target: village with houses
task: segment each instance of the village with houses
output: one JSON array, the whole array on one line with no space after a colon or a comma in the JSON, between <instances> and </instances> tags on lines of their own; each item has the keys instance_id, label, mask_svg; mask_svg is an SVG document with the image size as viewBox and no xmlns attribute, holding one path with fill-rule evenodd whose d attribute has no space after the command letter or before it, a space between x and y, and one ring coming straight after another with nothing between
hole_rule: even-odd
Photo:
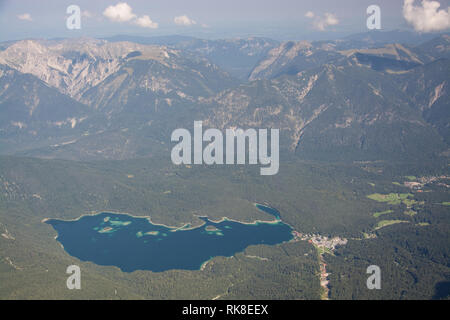
<instances>
[{"instance_id":1,"label":"village with houses","mask_svg":"<svg viewBox=\"0 0 450 320\"><path fill-rule=\"evenodd\" d=\"M423 188L426 186L431 186L429 185L435 184L438 186L444 187L446 188L450 188L450 184L444 182L443 180L448 180L445 182L449 182L450 178L449 176L441 175L443 176L432 176L416 178L417 177L406 177L410 180L403 183L404 186L409 188L414 191L419 192L423 192Z\"/></svg>"},{"instance_id":2,"label":"village with houses","mask_svg":"<svg viewBox=\"0 0 450 320\"><path fill-rule=\"evenodd\" d=\"M331 238L317 234L304 234L293 230L294 241L307 241L313 245L317 250L319 258L320 276L320 284L323 289L322 299L328 300L329 296L329 274L326 268L327 264L325 262L323 257L325 253L332 254L335 249L339 246L343 246L348 243L348 239L339 237L335 237Z\"/></svg>"}]
</instances>

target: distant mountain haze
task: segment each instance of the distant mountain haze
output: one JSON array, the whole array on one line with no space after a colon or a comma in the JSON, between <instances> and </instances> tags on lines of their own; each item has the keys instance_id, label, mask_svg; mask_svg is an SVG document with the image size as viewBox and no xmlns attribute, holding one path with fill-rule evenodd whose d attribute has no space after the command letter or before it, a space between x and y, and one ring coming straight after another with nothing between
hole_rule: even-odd
<instances>
[{"instance_id":1,"label":"distant mountain haze","mask_svg":"<svg viewBox=\"0 0 450 320\"><path fill-rule=\"evenodd\" d=\"M449 35L443 34L422 44L385 43L372 37L357 36L335 41L291 41L282 43L264 38L221 40L204 40L187 37L166 37L150 38L119 36L106 40L89 39L31 40L4 43L0 52L0 104L1 122L0 141L3 153L79 160L102 159L125 159L148 156L161 152L169 152L169 139L171 131L179 127L190 128L194 120L203 120L205 125L222 129L233 127L251 128L279 128L281 136L281 150L305 159L334 160L424 159L443 156L448 149L449 137L448 89Z\"/></svg>"}]
</instances>

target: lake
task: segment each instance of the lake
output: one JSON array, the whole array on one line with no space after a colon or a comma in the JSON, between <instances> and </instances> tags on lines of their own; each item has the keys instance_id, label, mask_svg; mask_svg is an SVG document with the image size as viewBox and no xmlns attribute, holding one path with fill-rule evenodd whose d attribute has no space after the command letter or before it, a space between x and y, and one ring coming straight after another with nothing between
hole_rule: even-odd
<instances>
[{"instance_id":1,"label":"lake","mask_svg":"<svg viewBox=\"0 0 450 320\"><path fill-rule=\"evenodd\" d=\"M275 245L292 239L292 228L281 221L279 213L274 209L263 205L255 204L260 209L275 216L276 220L272 222L257 222L250 224L224 219L218 222L214 222L205 217L200 218L204 222L203 226L192 228L188 225L181 228L175 228L154 224L147 218L115 213L103 213L83 216L76 220L69 221L52 219L46 221L58 232L57 240L61 243L67 253L83 261L90 261L98 265L115 266L126 272L130 272L138 270L149 270L155 272L160 272L173 269L199 270L204 263L216 256L232 256L249 246L258 244Z\"/></svg>"}]
</instances>

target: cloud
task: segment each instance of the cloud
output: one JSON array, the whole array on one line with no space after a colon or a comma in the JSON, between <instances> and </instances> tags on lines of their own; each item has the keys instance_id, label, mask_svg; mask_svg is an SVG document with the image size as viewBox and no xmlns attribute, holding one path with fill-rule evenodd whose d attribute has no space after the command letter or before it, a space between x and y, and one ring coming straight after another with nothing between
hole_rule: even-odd
<instances>
[{"instance_id":1,"label":"cloud","mask_svg":"<svg viewBox=\"0 0 450 320\"><path fill-rule=\"evenodd\" d=\"M422 0L422 6L415 6L415 0L404 0L403 9L403 15L407 22L413 25L415 30L421 32L426 32L439 31L444 30L450 28L450 7L447 7L447 10L443 9L439 10L440 6L440 3L436 1Z\"/></svg>"},{"instance_id":2,"label":"cloud","mask_svg":"<svg viewBox=\"0 0 450 320\"><path fill-rule=\"evenodd\" d=\"M145 15L137 19L133 22L137 25L141 27L154 29L158 28L158 23L153 22L148 15Z\"/></svg>"},{"instance_id":3,"label":"cloud","mask_svg":"<svg viewBox=\"0 0 450 320\"><path fill-rule=\"evenodd\" d=\"M32 21L32 18L30 14L29 13L25 13L23 14L17 15L17 18L21 20Z\"/></svg>"},{"instance_id":4,"label":"cloud","mask_svg":"<svg viewBox=\"0 0 450 320\"><path fill-rule=\"evenodd\" d=\"M124 2L121 2L114 6L109 6L104 10L103 15L113 22L128 22L141 27L146 28L150 28L154 29L158 28L158 23L152 21L148 15L144 15L139 17L133 13L131 6Z\"/></svg>"},{"instance_id":5,"label":"cloud","mask_svg":"<svg viewBox=\"0 0 450 320\"><path fill-rule=\"evenodd\" d=\"M331 26L339 24L339 20L338 19L334 14L330 13L325 13L323 17L317 16L311 11L308 11L305 15L305 17L312 19L313 19L313 27L318 30L321 31L325 31L325 29L329 26Z\"/></svg>"},{"instance_id":6,"label":"cloud","mask_svg":"<svg viewBox=\"0 0 450 320\"><path fill-rule=\"evenodd\" d=\"M175 24L183 26L191 26L196 24L196 21L195 21L191 19L186 15L181 15L183 16L178 16L174 18L174 20Z\"/></svg>"},{"instance_id":7,"label":"cloud","mask_svg":"<svg viewBox=\"0 0 450 320\"><path fill-rule=\"evenodd\" d=\"M83 10L85 11L82 11L81 16L82 14L82 17L86 18L90 18L94 17L94 14L87 10Z\"/></svg>"},{"instance_id":8,"label":"cloud","mask_svg":"<svg viewBox=\"0 0 450 320\"><path fill-rule=\"evenodd\" d=\"M114 6L110 6L105 9L103 13L103 15L112 21L117 22L126 22L135 19L137 16L132 12L132 8L126 3L122 2Z\"/></svg>"}]
</instances>

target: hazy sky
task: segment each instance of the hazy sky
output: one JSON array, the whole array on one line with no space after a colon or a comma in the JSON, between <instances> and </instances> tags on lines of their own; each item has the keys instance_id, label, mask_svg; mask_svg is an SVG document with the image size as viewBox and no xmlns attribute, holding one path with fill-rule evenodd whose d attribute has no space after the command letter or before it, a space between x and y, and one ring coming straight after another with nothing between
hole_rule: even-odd
<instances>
[{"instance_id":1,"label":"hazy sky","mask_svg":"<svg viewBox=\"0 0 450 320\"><path fill-rule=\"evenodd\" d=\"M403 12L404 0L223 0L127 0L117 1L95 0L0 0L0 41L27 38L77 37L83 36L98 37L122 34L145 35L149 36L156 35L181 34L214 38L246 36L251 35L266 36L281 39L315 39L335 38L344 35L366 31L367 7L376 3L381 9L381 22L383 30L403 29L413 29L414 22L417 29L425 31L438 25L441 30L448 30L449 11L450 0L439 0L440 9L430 0L426 0L426 7L422 7L422 0L405 0L410 3L410 22L408 23ZM67 30L66 25L67 14L66 10L69 5L78 5L82 10L81 30ZM433 19L431 27L423 26L423 18Z\"/></svg>"}]
</instances>

